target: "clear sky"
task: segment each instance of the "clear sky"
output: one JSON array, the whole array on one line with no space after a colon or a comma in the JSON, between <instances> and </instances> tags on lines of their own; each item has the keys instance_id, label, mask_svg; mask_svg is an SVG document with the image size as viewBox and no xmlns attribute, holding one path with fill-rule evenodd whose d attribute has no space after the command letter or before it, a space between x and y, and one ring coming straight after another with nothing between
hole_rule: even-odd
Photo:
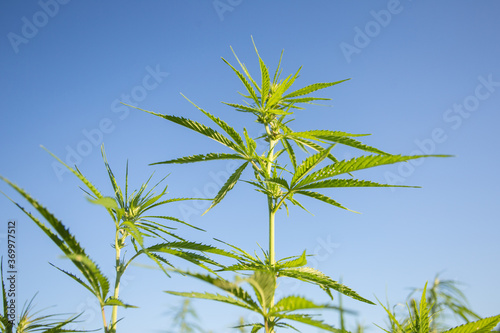
<instances>
[{"instance_id":1,"label":"clear sky","mask_svg":"<svg viewBox=\"0 0 500 333\"><path fill-rule=\"evenodd\" d=\"M0 5L0 111L0 174L18 183L60 218L108 273L113 268L113 226L102 209L88 203L77 179L60 169L40 145L80 168L105 194L112 195L98 147L104 142L111 166L123 184L126 160L130 165L130 183L137 187L154 171L157 180L168 174L170 197L212 196L232 166L225 162L182 166L147 166L165 159L224 149L184 128L119 104L121 100L152 111L205 120L179 93L241 130L244 125L258 133L248 115L232 111L220 101L240 103L242 86L220 56L235 64L230 45L255 74L258 65L251 41L252 35L264 60L274 70L282 48L284 75L304 66L295 87L352 78L317 95L332 98L327 107L314 107L296 113L295 129L329 129L357 133L373 133L362 141L391 153L446 153L457 157L390 166L358 174L374 181L423 186L419 189L354 189L327 193L361 215L313 202L305 202L315 216L293 209L289 218L279 214L277 228L277 257L301 254L303 248L318 255L310 263L368 298L394 303L405 300L409 287L421 287L439 272L443 278L461 281L473 309L484 317L500 313L500 223L497 211L500 192L498 124L500 120L500 2L492 0L470 1L379 0L375 1L213 0L197 1L95 1L43 0L39 1L3 1ZM86 310L82 318L87 329L101 325L90 294L47 263L51 262L76 271L62 259L58 248L16 207L0 197L0 251L5 254L7 222L10 218L18 221L17 259L19 264L18 289L20 304L37 293L37 308L55 306L47 311L72 313ZM203 233L180 228L181 235L210 243L214 236L252 251L267 246L266 208L265 199L241 182L214 211L202 216L203 206L195 203L169 206L167 213L208 230ZM207 286L176 276L168 280L155 270L131 267L121 298L142 308L124 311L120 332L159 332L168 328L170 307L181 300L160 291L208 290ZM229 332L240 316L251 319L248 313L206 301L194 302L206 328L218 332ZM385 324L383 308L346 300L346 306L359 312L350 322L358 321L370 327L370 332L381 331L371 323ZM306 293L320 301L327 301L321 292L306 286L285 283L281 287L291 293ZM355 152L341 148L340 157L349 158ZM4 183L0 189L19 199ZM336 313L325 318L336 325ZM317 332L307 327L303 332Z\"/></svg>"}]
</instances>

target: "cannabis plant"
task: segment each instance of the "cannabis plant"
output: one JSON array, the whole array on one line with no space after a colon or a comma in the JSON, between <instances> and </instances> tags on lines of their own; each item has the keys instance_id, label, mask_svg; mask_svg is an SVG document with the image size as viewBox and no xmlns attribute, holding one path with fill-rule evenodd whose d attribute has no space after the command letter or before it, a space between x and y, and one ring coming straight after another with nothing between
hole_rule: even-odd
<instances>
[{"instance_id":1,"label":"cannabis plant","mask_svg":"<svg viewBox=\"0 0 500 333\"><path fill-rule=\"evenodd\" d=\"M412 299L411 303L406 305L408 310L408 316L398 320L395 311L391 311L389 304L387 307L380 303L388 315L390 325L387 329L381 328L388 333L430 333L434 332L453 333L470 333L474 332L481 333L488 333L492 331L500 321L500 315L490 317L470 322L447 330L437 329L434 323L439 312L434 312L436 304L434 299L428 297L427 286L427 282L424 287L419 301ZM433 303L428 303L430 299Z\"/></svg>"},{"instance_id":2,"label":"cannabis plant","mask_svg":"<svg viewBox=\"0 0 500 333\"><path fill-rule=\"evenodd\" d=\"M426 290L426 301L430 308L429 313L431 318L433 319L430 325L430 332L437 332L442 330L445 326L444 322L447 316L448 315L452 315L467 323L473 320L482 319L479 315L472 311L465 295L459 287L459 283L457 281L449 280L441 280L438 275L434 279L432 286ZM417 301L411 296L416 293L424 290L416 288L410 294L408 298L410 298L410 304L415 305ZM415 306L411 309L415 310Z\"/></svg>"},{"instance_id":3,"label":"cannabis plant","mask_svg":"<svg viewBox=\"0 0 500 333\"><path fill-rule=\"evenodd\" d=\"M393 155L360 142L357 138L368 134L353 134L341 131L317 129L305 131L294 131L291 126L293 113L304 109L303 105L330 99L311 96L313 92L334 86L347 80L312 84L293 91L292 86L298 77L301 69L281 80L281 67L282 51L274 76L270 74L268 67L261 58L254 43L260 69L260 85L251 75L247 68L232 51L241 69L237 69L226 60L222 59L237 76L243 85L245 92L241 94L246 100L245 104L223 103L238 111L246 113L262 126L265 135L251 138L245 126L241 133L221 119L191 102L201 112L223 132L218 131L204 124L182 117L143 110L149 113L192 130L223 145L226 152L213 152L165 160L153 164L181 164L219 160L236 160L240 165L218 192L207 211L215 207L241 179L267 198L269 248L261 259L237 249L238 264L231 266L231 270L250 274L246 281L254 288L258 303L252 300L235 285L207 275L189 274L213 284L222 285L224 290L235 297L224 298L215 294L201 294L193 293L191 297L208 298L245 307L262 315L262 323L251 323L253 333L263 328L267 333L275 331L275 327L290 327L283 319L296 320L332 331L337 330L306 314L291 314L296 310L326 307L302 299L286 298L276 302L273 296L277 278L288 277L319 285L331 297L334 290L360 301L373 304L349 288L337 282L315 269L306 266L306 255L276 260L275 237L276 216L279 210L284 208L288 213L290 204L306 210L300 199L304 197L315 199L335 207L346 209L346 207L321 191L325 189L352 187L391 187L396 185L385 184L353 178L352 173L359 170L430 156L445 156L441 155L419 155L413 156ZM370 154L347 160L340 160L333 154L335 146L341 144ZM263 153L257 152L257 143L259 139L265 140L266 148ZM246 180L242 179L244 171L249 168L253 172L253 178ZM297 148L309 155L302 161L298 159ZM182 292L185 297L191 294Z\"/></svg>"},{"instance_id":4,"label":"cannabis plant","mask_svg":"<svg viewBox=\"0 0 500 333\"><path fill-rule=\"evenodd\" d=\"M207 252L219 253L217 249L211 246L189 241L173 233L174 227L164 222L180 223L196 229L196 227L174 217L163 215L151 215L150 210L174 202L182 200L189 200L189 198L179 198L163 199L166 194L167 186L163 187L157 195L153 191L163 182L164 178L149 190L147 188L152 176L136 191L130 193L128 189L128 163L127 165L124 191L120 188L106 158L103 147L102 154L106 170L114 192L112 196L104 196L82 173L78 168L72 168L53 155L56 159L71 171L86 187L85 191L90 202L104 207L115 227L113 244L115 261L114 280L112 285L109 278L105 276L101 269L90 257L67 227L37 201L17 185L2 176L0 178L9 185L25 199L47 221L48 225L20 205L14 202L61 250L77 269L80 275L69 272L54 265L53 266L74 280L94 295L99 304L105 333L115 333L117 328L119 307L127 308L136 307L122 301L119 297L121 279L130 264L141 255L146 255L155 262L168 275L167 266L174 267L165 256L168 255L180 258L204 268L211 270L206 264L217 264L202 253ZM123 250L127 246L133 246L133 256L126 257ZM147 244L146 239L152 239L161 242L151 245ZM106 309L111 308L111 316L108 322Z\"/></svg>"},{"instance_id":5,"label":"cannabis plant","mask_svg":"<svg viewBox=\"0 0 500 333\"><path fill-rule=\"evenodd\" d=\"M8 302L7 294L3 277L3 264L0 263L0 277L2 285L3 314L0 314L0 332L5 333L14 333L14 326L16 326L15 331L17 333L42 332L54 333L73 332L91 332L86 330L78 330L68 328L68 325L76 323L80 315L76 315L65 318L61 318L64 314L49 314L41 315L42 310L33 312L34 305L33 303L36 295L31 298L30 301L25 303L18 318L12 318L12 314Z\"/></svg>"}]
</instances>

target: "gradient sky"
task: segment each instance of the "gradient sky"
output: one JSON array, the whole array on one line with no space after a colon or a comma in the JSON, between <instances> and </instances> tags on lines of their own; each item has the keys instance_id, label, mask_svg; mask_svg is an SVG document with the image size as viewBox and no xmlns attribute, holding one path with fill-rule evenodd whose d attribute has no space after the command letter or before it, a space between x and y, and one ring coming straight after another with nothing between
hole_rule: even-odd
<instances>
[{"instance_id":1,"label":"gradient sky","mask_svg":"<svg viewBox=\"0 0 500 333\"><path fill-rule=\"evenodd\" d=\"M212 196L233 166L225 162L176 166L147 166L156 161L211 151L224 152L223 148L184 128L119 104L121 100L155 112L180 115L208 123L179 93L241 130L244 125L255 135L258 129L247 114L234 112L220 101L240 103L243 87L220 56L235 64L230 45L255 74L259 66L251 42L252 35L266 64L273 70L284 48L283 73L287 75L303 65L296 89L312 83L352 79L316 95L332 98L327 107L315 106L296 113L294 130L325 129L374 134L362 141L391 153L415 154L419 152L453 154L455 158L426 160L365 171L357 176L376 181L423 186L419 189L350 189L326 192L361 215L304 200L314 216L293 208L289 218L280 213L277 226L277 258L300 254L305 249L318 255L310 260L312 266L343 282L366 298L403 302L410 287L421 287L439 272L442 278L461 281L473 309L484 317L500 313L500 223L497 211L500 192L498 137L500 102L500 5L499 1L343 1L227 0L211 1L40 1L3 1L0 5L0 83L2 87L0 133L0 174L22 186L66 224L106 272L113 269L113 227L102 208L88 204L76 178L58 168L53 158L40 148L41 144L63 159L75 164L106 194L112 195L98 147L104 142L108 158L120 182L124 182L125 163L129 159L131 188L141 185L154 170L156 180L168 174L170 197ZM7 221L14 218L18 223L18 304L37 294L37 309L54 306L47 311L71 313L84 311L82 326L95 329L101 325L90 294L51 266L48 261L76 272L60 255L60 251L23 213L6 199L0 197L0 248L5 254ZM198 203L173 204L163 213L182 218L207 230L203 233L181 228L178 234L212 244L214 236L252 251L267 246L266 206L264 198L241 182L215 210L201 217L204 207ZM169 327L168 310L182 301L161 291L209 291L208 286L178 275L168 280L159 271L133 266L127 275L121 298L142 308L120 312L125 315L119 332L159 332ZM254 317L224 304L195 301L205 329L228 333L241 315L250 320ZM371 323L385 325L384 309L345 299L345 305L360 314L349 318L351 327L357 321L368 326L370 332L382 332ZM292 294L306 294L320 301L328 301L320 291L307 286L284 282L280 287ZM357 152L340 147L336 155L347 159ZM20 199L4 182L0 190ZM337 314L324 316L329 323L337 324ZM302 332L317 332L311 328L304 328Z\"/></svg>"}]
</instances>

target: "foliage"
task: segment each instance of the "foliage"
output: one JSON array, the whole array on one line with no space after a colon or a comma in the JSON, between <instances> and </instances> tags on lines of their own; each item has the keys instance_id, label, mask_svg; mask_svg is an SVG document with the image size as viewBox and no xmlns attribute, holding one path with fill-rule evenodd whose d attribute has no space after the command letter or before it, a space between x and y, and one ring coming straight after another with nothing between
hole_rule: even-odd
<instances>
[{"instance_id":1,"label":"foliage","mask_svg":"<svg viewBox=\"0 0 500 333\"><path fill-rule=\"evenodd\" d=\"M2 176L0 178L27 200L50 225L45 224L20 205L12 200L61 250L80 272L80 277L54 265L53 266L70 277L94 295L99 303L101 311L104 331L108 333L116 332L116 326L118 322L118 307L129 308L136 307L123 302L119 297L119 291L121 278L131 263L142 254L146 255L158 264L161 269L168 275L165 265L175 267L163 256L168 255L180 258L210 270L207 264L219 265L202 253L206 252L223 253L214 247L186 240L173 233L174 227L156 221L158 220L183 224L192 228L200 229L174 217L161 215L150 215L150 209L160 207L166 204L182 200L190 200L190 198L181 198L163 199L166 193L167 187L162 188L159 194L152 192L165 178L160 181L149 190L147 188L152 176L136 191L129 193L128 186L128 163L127 165L124 191L119 187L102 148L102 154L105 166L114 192L114 196L104 196L77 168L73 169L58 158L51 154L81 180L86 187L85 193L89 196L89 201L105 208L115 226L115 230L113 246L115 250L115 270L114 285L111 286L109 278L105 276L101 269L90 257L64 224L25 191L18 186ZM130 258L126 258L122 251L127 245L127 241L131 244L135 253ZM152 245L146 245L146 238L153 238L162 242ZM106 307L111 307L111 320L106 321Z\"/></svg>"},{"instance_id":2,"label":"foliage","mask_svg":"<svg viewBox=\"0 0 500 333\"><path fill-rule=\"evenodd\" d=\"M91 332L86 330L81 330L71 329L67 327L69 324L76 323L78 318L80 315L71 316L65 319L59 318L64 314L56 314L40 315L42 310L33 312L35 294L28 303L27 301L21 310L19 317L14 321L17 323L16 328L16 333L42 332L53 333L76 332ZM0 331L4 333L12 333L14 328L12 320L9 316L9 312L7 294L3 277L3 264L0 264L0 277L2 284L3 314L0 315Z\"/></svg>"},{"instance_id":3,"label":"foliage","mask_svg":"<svg viewBox=\"0 0 500 333\"><path fill-rule=\"evenodd\" d=\"M448 314L454 315L466 323L468 323L472 320L477 320L482 318L471 310L465 295L460 289L458 281L448 280L440 280L438 274L434 279L432 286L426 290L426 301L430 308L430 315L433 319L430 326L430 331L435 332L444 330L446 326L444 322ZM416 292L422 291L422 289L414 289L409 296L409 298ZM415 300L411 298L410 303L415 304Z\"/></svg>"},{"instance_id":4,"label":"foliage","mask_svg":"<svg viewBox=\"0 0 500 333\"><path fill-rule=\"evenodd\" d=\"M432 312L433 307L435 307L435 303L428 303L427 283L426 283L419 301L412 299L410 305L407 304L408 312L408 316L400 320L398 320L394 311L389 310L389 305L386 307L380 303L386 312L389 318L390 327L382 330L388 333L427 333L432 332L455 333L468 333L477 332L486 333L491 332L500 321L500 315L482 319L471 322L469 322L467 318L467 323L447 330L438 330L433 327L433 323L438 315L438 312ZM441 296L437 294L439 299Z\"/></svg>"},{"instance_id":5,"label":"foliage","mask_svg":"<svg viewBox=\"0 0 500 333\"><path fill-rule=\"evenodd\" d=\"M288 214L290 204L306 209L299 199L305 197L315 199L339 208L346 209L342 204L317 190L350 187L390 187L397 186L353 178L352 173L359 170L425 157L446 155L419 155L413 156L393 155L362 143L355 138L367 135L328 130L293 131L290 126L294 111L303 110L302 105L330 99L310 96L311 93L342 83L347 80L312 84L294 91L290 90L302 68L280 80L282 53L277 67L272 78L266 65L260 56L254 44L259 63L261 81L259 85L233 51L241 70L237 69L226 60L222 59L238 77L246 90L241 95L249 101L245 104L223 103L238 111L253 115L264 128L265 134L261 137L251 138L246 128L240 133L226 122L188 100L218 127L219 131L196 121L173 115L161 114L144 110L149 113L192 130L223 145L229 152L213 152L165 160L153 164L181 164L219 160L237 160L240 165L220 189L205 213L220 203L242 178L245 170L251 168L254 176L252 180L244 180L267 197L267 206L269 218L269 248L264 260L254 257L238 248L238 263L224 270L253 272L250 278L243 279L253 286L266 287L266 294L256 293L258 302L243 294L234 295L236 299L198 293L175 293L180 295L218 300L259 312L263 317L263 323L251 323L253 333L262 328L268 333L275 331L273 327L285 327L284 319L296 320L329 330L333 328L319 324L306 315L304 317L291 315L286 308L280 313L274 300L274 291L277 277L285 276L317 284L331 297L331 290L335 290L345 295L364 302L372 303L347 287L311 268L305 266L305 253L291 261L275 261L275 216L280 209L285 208ZM371 154L347 160L339 160L331 153L337 143ZM186 272L186 274L204 279L208 282L224 285L225 291L238 290L236 285L218 278ZM257 142L261 138L267 143L267 149L262 153L257 152ZM299 163L296 153L297 149L302 149L309 156ZM319 307L303 299L302 304ZM286 167L287 162L291 164L291 169ZM325 166L320 165L325 162L331 162Z\"/></svg>"},{"instance_id":6,"label":"foliage","mask_svg":"<svg viewBox=\"0 0 500 333\"><path fill-rule=\"evenodd\" d=\"M189 299L184 299L180 307L172 307L172 324L170 329L165 332L170 333L205 333L206 331L198 324L199 320L198 315Z\"/></svg>"}]
</instances>

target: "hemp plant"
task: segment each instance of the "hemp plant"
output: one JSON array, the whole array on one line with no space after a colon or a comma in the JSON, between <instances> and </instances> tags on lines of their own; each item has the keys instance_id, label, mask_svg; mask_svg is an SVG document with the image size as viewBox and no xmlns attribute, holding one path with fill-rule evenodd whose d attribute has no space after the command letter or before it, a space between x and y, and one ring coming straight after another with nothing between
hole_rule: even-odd
<instances>
[{"instance_id":1,"label":"hemp plant","mask_svg":"<svg viewBox=\"0 0 500 333\"><path fill-rule=\"evenodd\" d=\"M437 286L436 283L428 292L426 283L424 287L419 301L412 299L410 305L407 304L408 316L402 319L397 319L395 312L389 309L389 305L385 306L381 304L388 316L390 326L386 329L376 325L387 333L433 333L437 332L450 333L488 333L493 331L500 321L500 315L484 318L482 319L474 314L476 321L470 322L468 318L473 313L467 310L468 314L462 317L467 323L447 330L442 329L438 329L435 323L439 314L436 310L438 300L443 297L446 304L449 293L440 294L442 293L432 295L436 290ZM453 286L453 295L458 290ZM459 312L463 314L462 308Z\"/></svg>"},{"instance_id":2,"label":"hemp plant","mask_svg":"<svg viewBox=\"0 0 500 333\"><path fill-rule=\"evenodd\" d=\"M75 315L68 318L60 318L65 314L41 314L42 310L33 312L34 307L33 302L36 295L31 298L29 302L25 302L18 318L11 318L15 315L11 311L10 305L8 302L7 294L8 289L5 288L5 284L3 276L3 259L0 265L0 278L2 286L2 309L3 314L0 314L0 332L5 333L14 333L14 326L16 326L15 331L17 333L42 332L58 333L67 332L91 332L86 330L81 330L71 329L67 327L68 325L79 322L77 320L80 315Z\"/></svg>"},{"instance_id":3,"label":"hemp plant","mask_svg":"<svg viewBox=\"0 0 500 333\"><path fill-rule=\"evenodd\" d=\"M274 296L278 278L288 277L316 284L332 297L332 289L357 300L373 304L349 288L335 281L318 270L305 266L307 262L305 252L299 256L276 260L275 229L277 212L283 208L288 212L291 204L307 211L299 198L306 197L315 199L338 208L347 209L340 203L317 190L350 187L413 187L385 184L353 178L352 173L359 170L425 157L446 155L418 155L412 156L392 155L354 139L368 134L355 134L331 130L294 131L290 126L294 112L304 109L302 105L331 99L309 96L313 92L334 86L347 80L311 84L291 92L292 86L298 77L301 69L280 80L282 52L276 69L272 78L254 43L260 69L260 85L253 77L231 48L241 70L237 69L226 60L221 58L235 73L245 88L245 92L240 94L247 100L245 104L223 103L236 110L253 116L256 122L262 125L265 135L251 138L247 130L243 128L242 134L223 120L199 107L188 99L194 106L220 128L221 132L196 121L173 115L168 115L142 110L192 130L223 145L230 152L214 152L166 160L152 164L181 164L219 160L234 160L242 162L234 173L230 176L214 198L206 212L215 207L241 179L245 169L250 168L253 172L253 179L243 180L267 197L268 227L268 251L264 251L264 257L253 256L234 246L234 253L238 258L238 263L225 269L237 272L246 271L254 274L244 280L252 286L258 301L252 299L237 286L241 281L234 283L207 275L185 272L183 273L206 281L223 289L234 297L213 294L181 293L176 294L190 297L207 298L244 307L262 314L262 323L251 323L253 333L265 328L266 333L275 332L275 327L293 327L285 319L296 321L332 331L336 329L306 314L295 314L294 310L307 310L327 307L298 296L290 296L275 302ZM347 160L340 160L331 153L338 143L371 154ZM267 143L263 153L257 152L257 142L261 138ZM310 155L301 162L297 158L297 148ZM321 166L321 162L330 162L325 166ZM335 178L345 174L347 178Z\"/></svg>"},{"instance_id":4,"label":"hemp plant","mask_svg":"<svg viewBox=\"0 0 500 333\"><path fill-rule=\"evenodd\" d=\"M174 267L164 255L168 255L180 258L211 271L207 264L220 266L204 254L204 252L220 253L225 251L220 251L214 247L186 240L173 232L176 228L164 222L180 223L196 229L202 230L177 218L164 215L149 215L151 209L161 207L169 203L184 200L190 200L190 198L179 198L163 199L166 194L167 186L163 187L158 195L152 192L163 182L164 178L149 190L147 188L152 176L136 191L130 193L128 189L128 162L127 165L124 192L120 187L107 161L106 156L102 147L102 154L105 166L114 192L114 196L104 196L81 172L78 168L72 168L52 154L55 158L73 173L87 188L83 190L88 196L90 202L104 207L115 226L114 239L113 244L115 265L114 270L114 281L112 285L101 269L87 253L67 227L50 212L24 190L4 177L0 178L9 185L26 200L48 222L48 226L30 212L8 197L13 202L54 242L79 271L80 276L50 264L64 273L93 294L98 301L102 317L103 328L105 333L117 333L118 307L128 308L137 307L124 302L119 298L121 278L131 263L141 255L145 255L157 263L165 274L169 276L166 266ZM126 258L124 249L131 245L133 249L133 254ZM153 245L148 245L146 239L152 239L161 242ZM111 308L110 320L108 322L106 309Z\"/></svg>"}]
</instances>

